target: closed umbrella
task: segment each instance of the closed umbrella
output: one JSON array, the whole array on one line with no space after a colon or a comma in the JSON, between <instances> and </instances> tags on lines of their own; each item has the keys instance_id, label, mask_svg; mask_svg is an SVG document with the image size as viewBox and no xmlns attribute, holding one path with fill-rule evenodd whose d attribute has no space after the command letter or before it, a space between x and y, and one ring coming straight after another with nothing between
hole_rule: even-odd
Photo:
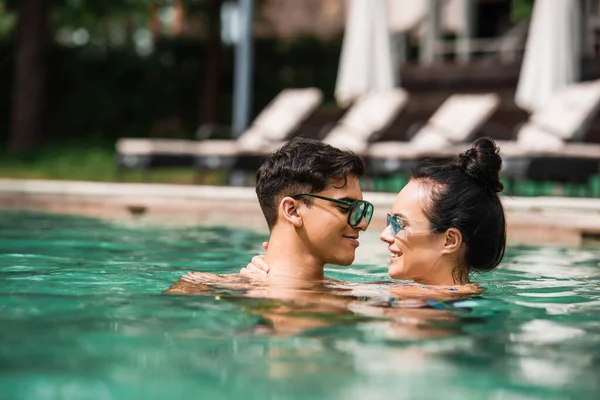
<instances>
[{"instance_id":1,"label":"closed umbrella","mask_svg":"<svg viewBox=\"0 0 600 400\"><path fill-rule=\"evenodd\" d=\"M385 0L349 0L348 12L335 90L335 96L338 103L345 108L361 95L371 91L380 91L394 88L394 75Z\"/></svg>"},{"instance_id":2,"label":"closed umbrella","mask_svg":"<svg viewBox=\"0 0 600 400\"><path fill-rule=\"evenodd\" d=\"M579 2L575 0L535 0L525 51L515 98L516 104L525 109L533 111L543 106L556 91L570 84L579 80L580 51L579 28L580 15L579 10Z\"/></svg>"}]
</instances>

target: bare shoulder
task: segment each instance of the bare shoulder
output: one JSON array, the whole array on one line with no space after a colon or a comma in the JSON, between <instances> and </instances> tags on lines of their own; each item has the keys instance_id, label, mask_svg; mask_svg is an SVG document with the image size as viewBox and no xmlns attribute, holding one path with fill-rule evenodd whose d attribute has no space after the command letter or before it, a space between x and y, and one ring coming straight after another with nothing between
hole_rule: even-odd
<instances>
[{"instance_id":1,"label":"bare shoulder","mask_svg":"<svg viewBox=\"0 0 600 400\"><path fill-rule=\"evenodd\" d=\"M191 272L181 276L179 280L173 284L170 288L163 292L165 294L183 294L206 295L210 295L217 289L224 289L222 288L234 289L242 283L247 285L249 279L238 274L225 274L221 275L202 272Z\"/></svg>"},{"instance_id":2,"label":"bare shoulder","mask_svg":"<svg viewBox=\"0 0 600 400\"><path fill-rule=\"evenodd\" d=\"M213 291L217 289L226 290L248 290L265 284L261 280L257 280L252 277L239 274L215 274L203 272L191 272L182 276L179 280L189 284L200 285L205 287Z\"/></svg>"},{"instance_id":3,"label":"bare shoulder","mask_svg":"<svg viewBox=\"0 0 600 400\"><path fill-rule=\"evenodd\" d=\"M178 281L172 284L171 287L163 292L163 294L191 294L200 295L204 294L206 295L211 293L214 289L209 286L198 283L191 282L186 280L181 277Z\"/></svg>"},{"instance_id":4,"label":"bare shoulder","mask_svg":"<svg viewBox=\"0 0 600 400\"><path fill-rule=\"evenodd\" d=\"M204 272L189 272L181 277L180 280L192 283L210 284L214 284L232 282L238 282L241 280L248 280L247 278L239 274L215 274Z\"/></svg>"},{"instance_id":5,"label":"bare shoulder","mask_svg":"<svg viewBox=\"0 0 600 400\"><path fill-rule=\"evenodd\" d=\"M475 284L470 284L451 286L431 286L416 284L405 284L392 287L389 290L390 294L395 297L410 297L436 299L445 300L462 299L467 298L481 294L484 290L483 288Z\"/></svg>"}]
</instances>

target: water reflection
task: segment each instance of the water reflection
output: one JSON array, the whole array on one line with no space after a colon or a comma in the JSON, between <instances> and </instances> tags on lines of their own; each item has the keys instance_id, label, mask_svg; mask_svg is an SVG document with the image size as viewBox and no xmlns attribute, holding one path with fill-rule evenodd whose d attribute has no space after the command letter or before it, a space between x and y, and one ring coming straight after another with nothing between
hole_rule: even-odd
<instances>
[{"instance_id":1,"label":"water reflection","mask_svg":"<svg viewBox=\"0 0 600 400\"><path fill-rule=\"evenodd\" d=\"M23 213L0 214L0 369L0 393L8 398L173 398L194 395L213 399L320 398L544 398L595 398L600 389L597 373L600 367L600 250L527 247L510 248L505 261L496 273L475 277L488 290L479 297L449 309L423 307L423 299L388 302L388 295L372 287L359 294L357 287L330 293L282 293L254 287L254 292L242 287L199 296L168 296L159 294L184 273L191 270L233 274L259 251L264 235L239 229L125 225L91 219ZM374 235L361 262L349 268L328 267L327 272L337 278L358 282L386 279L386 255Z\"/></svg>"}]
</instances>

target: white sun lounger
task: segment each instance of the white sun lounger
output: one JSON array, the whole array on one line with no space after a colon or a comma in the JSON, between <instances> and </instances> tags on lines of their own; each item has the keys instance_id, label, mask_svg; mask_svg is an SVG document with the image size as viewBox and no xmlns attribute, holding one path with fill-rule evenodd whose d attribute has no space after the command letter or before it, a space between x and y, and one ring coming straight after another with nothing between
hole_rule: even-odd
<instances>
[{"instance_id":1,"label":"white sun lounger","mask_svg":"<svg viewBox=\"0 0 600 400\"><path fill-rule=\"evenodd\" d=\"M580 146L567 147L577 144L567 142L581 142L590 124L600 108L600 81L591 81L571 85L556 93L541 110L533 113L525 124L520 127L516 133L516 141L503 141L497 142L505 157L535 156L541 154L559 154L566 152L575 155L579 149L584 151L580 154L584 157L591 154Z\"/></svg>"},{"instance_id":2,"label":"white sun lounger","mask_svg":"<svg viewBox=\"0 0 600 400\"><path fill-rule=\"evenodd\" d=\"M543 175L546 180L562 180L563 176L569 176L576 180L586 180L589 171L598 170L594 165L600 162L600 144L581 143L590 125L600 108L600 80L574 84L567 87L553 95L545 107L531 115L528 121L517 130L514 141L497 141L503 160L503 174L510 178L536 178L530 175L529 171L533 162L543 162L546 170ZM580 173L576 170L586 164L590 164L583 168L588 172ZM577 162L569 164L569 159ZM589 160L585 164L582 160Z\"/></svg>"},{"instance_id":3,"label":"white sun lounger","mask_svg":"<svg viewBox=\"0 0 600 400\"><path fill-rule=\"evenodd\" d=\"M499 105L499 97L495 94L490 93L486 94L456 94L449 97L436 111L423 127L408 142L380 142L372 144L367 151L371 172L377 175L404 171L412 166L415 161L427 157L439 157L444 158L458 154L454 146L458 145L466 147L480 128L491 116Z\"/></svg>"},{"instance_id":4,"label":"white sun lounger","mask_svg":"<svg viewBox=\"0 0 600 400\"><path fill-rule=\"evenodd\" d=\"M198 143L195 152L196 156L234 156L242 154L260 154L265 151L270 152L289 137L307 117L311 115L321 102L323 97L322 92L316 88L308 88L306 89L287 89L281 92L255 119L249 129L244 132L237 140L208 140Z\"/></svg>"},{"instance_id":5,"label":"white sun lounger","mask_svg":"<svg viewBox=\"0 0 600 400\"><path fill-rule=\"evenodd\" d=\"M408 93L400 88L391 90L372 92L364 95L355 102L341 119L327 135L323 138L323 142L342 149L354 151L359 154L364 154L370 143L373 138L389 126L408 102Z\"/></svg>"},{"instance_id":6,"label":"white sun lounger","mask_svg":"<svg viewBox=\"0 0 600 400\"><path fill-rule=\"evenodd\" d=\"M237 140L206 140L202 141L173 139L144 139L124 138L117 141L116 146L120 165L127 167L143 167L152 166L153 158L166 157L191 159L190 166L194 163L194 158L200 156L233 156L268 147L274 142L278 143L288 137L318 106L322 100L322 92L314 87L303 89L285 89L269 103L255 119L249 129L244 132Z\"/></svg>"}]
</instances>

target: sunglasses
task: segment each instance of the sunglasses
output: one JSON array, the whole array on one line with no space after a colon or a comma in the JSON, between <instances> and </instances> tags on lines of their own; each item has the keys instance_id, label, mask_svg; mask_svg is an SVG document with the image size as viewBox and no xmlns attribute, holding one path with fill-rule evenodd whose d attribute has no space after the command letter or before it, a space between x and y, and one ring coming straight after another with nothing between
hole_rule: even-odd
<instances>
[{"instance_id":1,"label":"sunglasses","mask_svg":"<svg viewBox=\"0 0 600 400\"><path fill-rule=\"evenodd\" d=\"M328 201L348 207L349 212L347 222L351 227L355 227L359 225L362 219L365 218L368 226L373 216L374 206L369 202L362 200L350 201L346 201L330 198L309 193L301 193L291 197L295 199L299 197L304 196L316 198Z\"/></svg>"},{"instance_id":2,"label":"sunglasses","mask_svg":"<svg viewBox=\"0 0 600 400\"><path fill-rule=\"evenodd\" d=\"M399 235L398 233L406 229L406 225L402 218L396 215L388 214L387 215L387 220L386 227L391 225L391 229L393 236ZM430 227L431 225L430 231L433 232L441 230L441 228L431 222Z\"/></svg>"}]
</instances>

